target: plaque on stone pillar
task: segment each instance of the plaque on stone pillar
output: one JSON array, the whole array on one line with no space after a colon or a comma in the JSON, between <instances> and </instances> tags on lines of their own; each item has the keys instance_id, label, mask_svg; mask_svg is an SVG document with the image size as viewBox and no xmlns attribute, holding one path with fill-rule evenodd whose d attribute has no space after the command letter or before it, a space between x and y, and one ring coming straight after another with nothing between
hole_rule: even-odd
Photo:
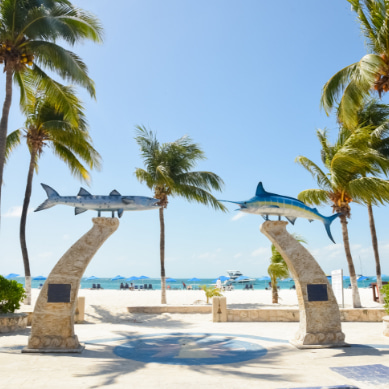
<instances>
[{"instance_id":1,"label":"plaque on stone pillar","mask_svg":"<svg viewBox=\"0 0 389 389\"><path fill-rule=\"evenodd\" d=\"M325 284L307 284L307 289L308 301L312 302L315 301L328 301L327 285Z\"/></svg>"},{"instance_id":2,"label":"plaque on stone pillar","mask_svg":"<svg viewBox=\"0 0 389 389\"><path fill-rule=\"evenodd\" d=\"M70 301L71 284L49 284L48 287L47 302L50 303L69 303Z\"/></svg>"}]
</instances>

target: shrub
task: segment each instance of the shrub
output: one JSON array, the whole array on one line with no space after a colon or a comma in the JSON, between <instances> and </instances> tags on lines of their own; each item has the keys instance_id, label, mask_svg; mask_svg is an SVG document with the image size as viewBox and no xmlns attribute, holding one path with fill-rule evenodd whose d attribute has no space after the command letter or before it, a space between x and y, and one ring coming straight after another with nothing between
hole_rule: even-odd
<instances>
[{"instance_id":1,"label":"shrub","mask_svg":"<svg viewBox=\"0 0 389 389\"><path fill-rule=\"evenodd\" d=\"M389 314L389 284L385 284L387 285L383 285L382 290L381 288L380 292L383 296L384 303L384 307L387 314Z\"/></svg>"},{"instance_id":2,"label":"shrub","mask_svg":"<svg viewBox=\"0 0 389 389\"><path fill-rule=\"evenodd\" d=\"M20 304L23 299L26 298L26 294L23 285L14 280L8 280L2 276L0 276L0 314L13 313L15 310L20 308Z\"/></svg>"},{"instance_id":3,"label":"shrub","mask_svg":"<svg viewBox=\"0 0 389 389\"><path fill-rule=\"evenodd\" d=\"M201 286L201 288L205 292L207 300L207 303L209 303L209 299L215 296L222 296L219 289L211 287L206 287L208 286L205 285Z\"/></svg>"}]
</instances>

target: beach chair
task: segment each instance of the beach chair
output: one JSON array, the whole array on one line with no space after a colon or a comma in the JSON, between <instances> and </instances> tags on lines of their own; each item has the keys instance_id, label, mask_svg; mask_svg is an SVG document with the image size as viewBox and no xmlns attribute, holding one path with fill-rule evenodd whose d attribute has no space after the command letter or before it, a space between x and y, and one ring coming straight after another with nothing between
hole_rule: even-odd
<instances>
[{"instance_id":1,"label":"beach chair","mask_svg":"<svg viewBox=\"0 0 389 389\"><path fill-rule=\"evenodd\" d=\"M147 290L148 289L147 284L144 284L144 289Z\"/></svg>"},{"instance_id":2,"label":"beach chair","mask_svg":"<svg viewBox=\"0 0 389 389\"><path fill-rule=\"evenodd\" d=\"M101 286L101 284L97 284L97 289L103 289Z\"/></svg>"},{"instance_id":3,"label":"beach chair","mask_svg":"<svg viewBox=\"0 0 389 389\"><path fill-rule=\"evenodd\" d=\"M135 285L134 288L134 290L138 290L138 285Z\"/></svg>"},{"instance_id":4,"label":"beach chair","mask_svg":"<svg viewBox=\"0 0 389 389\"><path fill-rule=\"evenodd\" d=\"M140 290L143 290L143 286L141 284L139 287Z\"/></svg>"},{"instance_id":5,"label":"beach chair","mask_svg":"<svg viewBox=\"0 0 389 389\"><path fill-rule=\"evenodd\" d=\"M148 289L151 290L153 289L152 284L149 284Z\"/></svg>"},{"instance_id":6,"label":"beach chair","mask_svg":"<svg viewBox=\"0 0 389 389\"><path fill-rule=\"evenodd\" d=\"M96 284L93 284L92 287L92 289L96 289Z\"/></svg>"}]
</instances>

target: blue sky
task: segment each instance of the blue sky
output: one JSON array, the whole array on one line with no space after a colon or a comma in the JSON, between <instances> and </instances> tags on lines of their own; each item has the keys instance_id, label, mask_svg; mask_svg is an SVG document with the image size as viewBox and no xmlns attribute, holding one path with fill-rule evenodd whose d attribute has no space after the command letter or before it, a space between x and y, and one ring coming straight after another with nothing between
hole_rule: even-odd
<instances>
[{"instance_id":1,"label":"blue sky","mask_svg":"<svg viewBox=\"0 0 389 389\"><path fill-rule=\"evenodd\" d=\"M151 190L136 181L134 169L143 166L134 137L134 126L143 125L156 132L160 142L172 141L186 134L201 146L208 158L196 168L216 172L225 182L223 193L215 194L218 199L243 200L253 196L258 182L262 181L266 190L294 197L302 190L316 186L308 172L293 162L296 156L303 155L320 162L319 145L315 133L318 128L328 128L335 138L337 131L335 120L320 110L319 103L322 86L338 70L360 59L366 52L357 21L346 0L294 1L166 0L117 0L109 6L102 0L73 1L98 16L106 31L103 45L85 44L73 48L85 61L96 84L97 100L92 100L80 89L95 146L104 159L101 172L93 172L89 187L72 177L64 164L53 157L47 148L39 163L39 174L34 178L31 208L35 209L47 197L39 183L48 184L63 195L76 195L81 185L94 194L107 194L114 188L124 195L152 196ZM226 214L172 197L166 212L166 273L172 277L212 277L224 274L227 269L237 269L249 276L265 275L269 263L270 243L258 230L263 218L252 215L238 217L233 204ZM86 275L104 276L145 274L151 277L159 276L159 230L158 211L126 212L120 220L119 230L103 245L86 270ZM75 216L72 207L58 206L48 210L28 214L27 239L33 275L47 275L60 257L81 235L91 228L94 211ZM0 274L15 272L24 274L18 236L20 219L18 213L23 201L28 163L27 149L23 145L12 155L5 170L0 241ZM298 219L295 226L289 225L288 230L305 236L309 248L325 271L341 268L348 274L339 221L333 222L332 231L336 245L329 240L322 223ZM366 208L352 203L352 218L349 223L350 239L357 273L374 274L375 270ZM383 272L389 275L389 240L386 235L387 207L375 208ZM8 131L18 129L23 123L15 92ZM320 212L328 216L332 211L330 207L322 207ZM4 75L0 99L4 98Z\"/></svg>"}]
</instances>

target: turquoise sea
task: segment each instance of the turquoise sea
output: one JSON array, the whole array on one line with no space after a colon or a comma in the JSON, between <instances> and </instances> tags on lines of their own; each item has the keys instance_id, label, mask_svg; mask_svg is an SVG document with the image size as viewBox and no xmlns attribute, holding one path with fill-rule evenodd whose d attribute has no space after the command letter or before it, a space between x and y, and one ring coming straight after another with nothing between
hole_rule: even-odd
<instances>
[{"instance_id":1,"label":"turquoise sea","mask_svg":"<svg viewBox=\"0 0 389 389\"><path fill-rule=\"evenodd\" d=\"M120 289L120 283L126 283L130 284L130 281L120 280L111 280L111 278L98 278L100 279L90 280L82 279L81 284L81 289L88 289L93 287L93 284L100 284L101 288L106 289ZM176 282L167 282L167 286L173 289L183 289L183 283L197 287L201 285L206 285L210 286L215 284L215 278L205 278L197 282L191 282L187 280L190 278L175 278ZM158 290L162 289L160 279L154 279L150 278L150 279L139 281L133 281L134 285L142 285L147 284L147 288L151 284L153 289ZM253 289L259 290L267 288L270 281L261 281L257 280L253 285ZM278 286L282 289L289 289L294 285L294 281L279 281ZM358 286L362 288L367 288L371 282L376 282L370 279L358 282ZM32 280L32 288L38 288L45 281ZM246 284L238 284L234 284L234 289L241 290L239 289L244 289ZM15 280L24 285L24 277L16 277ZM348 287L350 283L349 280L344 280L343 284L344 288Z\"/></svg>"}]
</instances>

